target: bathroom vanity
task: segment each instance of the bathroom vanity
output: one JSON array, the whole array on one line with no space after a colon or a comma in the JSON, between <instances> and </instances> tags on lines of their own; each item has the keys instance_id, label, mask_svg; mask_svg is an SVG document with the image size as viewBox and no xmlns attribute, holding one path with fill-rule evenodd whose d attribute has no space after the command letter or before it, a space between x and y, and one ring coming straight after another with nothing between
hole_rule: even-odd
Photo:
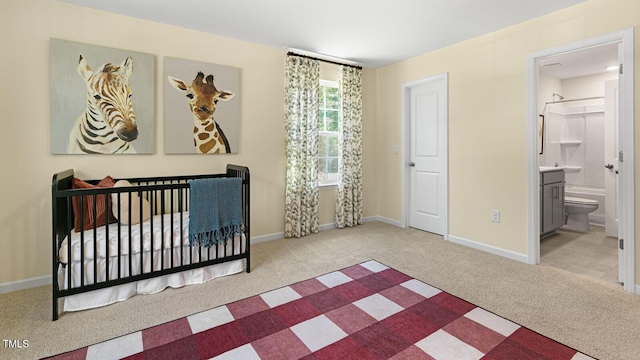
<instances>
[{"instance_id":1,"label":"bathroom vanity","mask_svg":"<svg viewBox=\"0 0 640 360\"><path fill-rule=\"evenodd\" d=\"M559 167L540 167L540 220L541 228L540 235L543 237L552 233L557 229L565 224L564 198L565 176L564 169Z\"/></svg>"}]
</instances>

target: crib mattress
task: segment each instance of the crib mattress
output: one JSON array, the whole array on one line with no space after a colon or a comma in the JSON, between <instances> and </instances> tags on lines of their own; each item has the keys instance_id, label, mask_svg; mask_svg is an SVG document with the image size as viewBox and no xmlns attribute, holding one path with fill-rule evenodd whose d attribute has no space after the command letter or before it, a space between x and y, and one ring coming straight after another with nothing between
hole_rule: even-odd
<instances>
[{"instance_id":1,"label":"crib mattress","mask_svg":"<svg viewBox=\"0 0 640 360\"><path fill-rule=\"evenodd\" d=\"M188 244L189 212L157 215L142 223L133 225L122 225L115 223L97 228L95 234L92 228L81 233L71 232L71 249L72 261L79 261L82 255L80 244L84 243L84 260L94 259L94 238L97 238L97 258L105 258L108 250L109 256L125 255L130 253L139 255L142 243L142 251L146 252L150 250L153 242L153 250L164 249ZM64 264L68 263L67 237L62 242L59 252L59 261ZM131 239L131 248L129 245Z\"/></svg>"}]
</instances>

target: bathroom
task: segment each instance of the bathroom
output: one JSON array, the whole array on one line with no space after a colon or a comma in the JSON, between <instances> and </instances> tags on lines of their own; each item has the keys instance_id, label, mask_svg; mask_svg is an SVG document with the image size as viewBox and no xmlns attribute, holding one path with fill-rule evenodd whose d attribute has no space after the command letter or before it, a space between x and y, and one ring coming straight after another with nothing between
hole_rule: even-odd
<instances>
[{"instance_id":1,"label":"bathroom","mask_svg":"<svg viewBox=\"0 0 640 360\"><path fill-rule=\"evenodd\" d=\"M541 263L618 285L618 262L616 208L617 195L616 191L617 150L617 105L618 49L617 44L609 44L544 59L540 61L539 83L540 123L539 163L541 167L556 167L564 169L564 198L565 212L571 213L565 220L567 224L541 239L540 247ZM582 215L573 214L579 208Z\"/></svg>"}]
</instances>

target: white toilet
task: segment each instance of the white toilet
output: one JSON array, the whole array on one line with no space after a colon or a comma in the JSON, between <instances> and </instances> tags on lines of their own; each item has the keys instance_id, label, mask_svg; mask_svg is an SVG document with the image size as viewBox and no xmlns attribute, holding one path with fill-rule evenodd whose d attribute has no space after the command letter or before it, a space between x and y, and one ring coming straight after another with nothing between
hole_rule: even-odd
<instances>
[{"instance_id":1,"label":"white toilet","mask_svg":"<svg viewBox=\"0 0 640 360\"><path fill-rule=\"evenodd\" d=\"M588 232L590 231L588 214L598 209L599 205L597 200L572 197L565 197L564 202L565 212L567 216L567 220L565 226L562 228L582 232Z\"/></svg>"}]
</instances>

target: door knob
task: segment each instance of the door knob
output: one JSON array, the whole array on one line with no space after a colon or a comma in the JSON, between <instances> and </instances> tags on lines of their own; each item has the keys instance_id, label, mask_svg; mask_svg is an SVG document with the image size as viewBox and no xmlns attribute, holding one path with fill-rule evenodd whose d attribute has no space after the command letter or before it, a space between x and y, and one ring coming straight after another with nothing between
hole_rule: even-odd
<instances>
[{"instance_id":1,"label":"door knob","mask_svg":"<svg viewBox=\"0 0 640 360\"><path fill-rule=\"evenodd\" d=\"M407 164L411 167L414 167L415 165L415 163L413 162L409 162L409 164Z\"/></svg>"},{"instance_id":2,"label":"door knob","mask_svg":"<svg viewBox=\"0 0 640 360\"><path fill-rule=\"evenodd\" d=\"M612 164L607 164L606 163L605 168L609 169L613 169L614 165Z\"/></svg>"}]
</instances>

